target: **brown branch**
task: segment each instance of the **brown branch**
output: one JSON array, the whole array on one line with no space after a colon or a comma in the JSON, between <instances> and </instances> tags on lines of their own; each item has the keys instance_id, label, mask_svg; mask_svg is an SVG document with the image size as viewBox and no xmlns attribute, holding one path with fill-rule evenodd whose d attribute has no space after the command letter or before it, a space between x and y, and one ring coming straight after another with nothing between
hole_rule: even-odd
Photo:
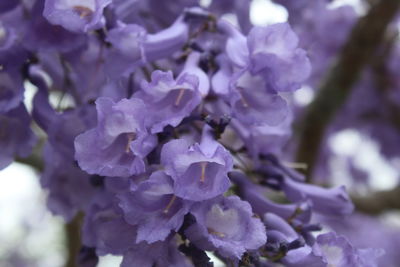
<instances>
[{"instance_id":1,"label":"brown branch","mask_svg":"<svg viewBox=\"0 0 400 267\"><path fill-rule=\"evenodd\" d=\"M400 0L381 0L372 6L367 15L360 19L353 29L348 42L344 46L337 62L323 83L316 97L309 107L305 115L300 131L300 141L297 154L297 161L306 163L308 166L306 174L310 180L318 154L320 145L324 136L325 130L337 111L344 103L352 88L358 80L361 73L369 62L382 41L389 23L392 21L399 9L400 4Z\"/></svg>"},{"instance_id":2,"label":"brown branch","mask_svg":"<svg viewBox=\"0 0 400 267\"><path fill-rule=\"evenodd\" d=\"M376 215L386 211L400 209L400 187L396 187L390 190L380 191L369 194L366 196L360 196L352 195L352 199L358 211L372 215Z\"/></svg>"},{"instance_id":3,"label":"brown branch","mask_svg":"<svg viewBox=\"0 0 400 267\"><path fill-rule=\"evenodd\" d=\"M79 213L75 217L72 221L65 225L65 230L67 242L67 249L68 253L66 262L65 267L77 267L77 261L79 252L81 248L81 239L80 234L83 217L83 214Z\"/></svg>"}]
</instances>

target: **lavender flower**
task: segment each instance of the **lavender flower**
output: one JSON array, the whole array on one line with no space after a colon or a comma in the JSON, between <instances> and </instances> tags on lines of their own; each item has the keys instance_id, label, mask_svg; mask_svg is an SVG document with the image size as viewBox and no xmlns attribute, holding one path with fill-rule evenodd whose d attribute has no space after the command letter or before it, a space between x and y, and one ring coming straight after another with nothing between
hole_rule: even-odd
<instances>
[{"instance_id":1,"label":"lavender flower","mask_svg":"<svg viewBox=\"0 0 400 267\"><path fill-rule=\"evenodd\" d=\"M111 0L63 0L46 0L43 14L53 25L61 25L66 29L75 32L85 32L96 29L101 28L104 23L103 12L104 8L111 3Z\"/></svg>"},{"instance_id":2,"label":"lavender flower","mask_svg":"<svg viewBox=\"0 0 400 267\"><path fill-rule=\"evenodd\" d=\"M144 124L144 106L143 102L137 99L124 99L116 103L108 98L100 98L96 101L96 105L98 116L98 126L78 136L75 141L75 156L81 168L91 174L96 174L106 176L121 176L126 177L135 174L139 174L145 170L145 164L143 158L152 150L156 143L155 137L147 133Z\"/></svg>"},{"instance_id":3,"label":"lavender flower","mask_svg":"<svg viewBox=\"0 0 400 267\"><path fill-rule=\"evenodd\" d=\"M120 200L120 206L124 213L124 217L129 224L136 225L138 230L136 241L137 243L144 241L151 243L165 240L172 230L178 231L183 222L184 216L188 211L191 203L183 200L174 195L173 182L171 178L161 171L153 173L148 180L141 183L133 189L126 193L117 195Z\"/></svg>"},{"instance_id":4,"label":"lavender flower","mask_svg":"<svg viewBox=\"0 0 400 267\"><path fill-rule=\"evenodd\" d=\"M240 259L244 252L248 250L254 250L263 245L266 241L266 235L264 226L258 218L253 217L251 206L246 202L241 200L236 196L226 197L228 198L221 197L202 203L197 204L190 210L196 219L196 223L188 228L185 232L189 239L199 247L206 250L217 250L223 257Z\"/></svg>"},{"instance_id":5,"label":"lavender flower","mask_svg":"<svg viewBox=\"0 0 400 267\"><path fill-rule=\"evenodd\" d=\"M330 189L326 189L313 185L301 183L295 181L289 178L285 178L283 182L282 188L286 195L289 200L294 201L311 200L313 207L316 211L324 214L328 216L331 215L346 215L352 213L354 207L345 190L344 186L339 187Z\"/></svg>"},{"instance_id":6,"label":"lavender flower","mask_svg":"<svg viewBox=\"0 0 400 267\"><path fill-rule=\"evenodd\" d=\"M185 117L190 115L194 108L199 104L201 99L198 88L199 84L199 80L196 75L186 74L186 73L174 80L172 72L166 72L156 71L152 73L152 81L149 83L145 81L142 82L142 90L136 93L133 97L143 100L150 112L145 123L151 127L151 133L157 133L162 131L166 125L177 126Z\"/></svg>"},{"instance_id":7,"label":"lavender flower","mask_svg":"<svg viewBox=\"0 0 400 267\"><path fill-rule=\"evenodd\" d=\"M14 157L26 157L30 155L32 149L36 142L36 137L30 128L30 123L31 119L24 105L20 104L19 106L3 114L0 113L0 144L2 148L0 152L0 169L7 167L13 161Z\"/></svg>"},{"instance_id":8,"label":"lavender flower","mask_svg":"<svg viewBox=\"0 0 400 267\"><path fill-rule=\"evenodd\" d=\"M164 145L161 154L161 162L165 167L165 172L173 178L174 182L174 191L176 195L184 199L196 201L200 201L212 198L222 194L229 188L230 184L227 174L232 168L232 159L229 153L218 143L214 140L209 132L205 131L203 135L203 141L199 144L190 145L188 141L184 139L179 139L171 141Z\"/></svg>"}]
</instances>

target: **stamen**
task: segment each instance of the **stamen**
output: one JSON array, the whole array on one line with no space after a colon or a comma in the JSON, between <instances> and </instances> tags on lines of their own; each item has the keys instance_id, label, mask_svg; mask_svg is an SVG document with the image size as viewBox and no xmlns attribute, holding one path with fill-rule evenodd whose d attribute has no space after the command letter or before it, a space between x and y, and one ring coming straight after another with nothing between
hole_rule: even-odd
<instances>
[{"instance_id":1,"label":"stamen","mask_svg":"<svg viewBox=\"0 0 400 267\"><path fill-rule=\"evenodd\" d=\"M249 107L249 103L247 101L244 97L241 91L245 89L243 88L239 87L237 88L240 95L240 100L244 108L245 106L245 108Z\"/></svg>"},{"instance_id":2,"label":"stamen","mask_svg":"<svg viewBox=\"0 0 400 267\"><path fill-rule=\"evenodd\" d=\"M180 104L180 100L181 101L185 91L184 87L183 89L182 87L179 91L179 93L175 102L174 105L177 106Z\"/></svg>"},{"instance_id":3,"label":"stamen","mask_svg":"<svg viewBox=\"0 0 400 267\"><path fill-rule=\"evenodd\" d=\"M298 162L282 162L283 165L290 168L297 169L302 169L306 170L308 167L306 163Z\"/></svg>"},{"instance_id":4,"label":"stamen","mask_svg":"<svg viewBox=\"0 0 400 267\"><path fill-rule=\"evenodd\" d=\"M125 148L125 152L128 153L130 152L130 143L136 138L136 134L134 133L128 133L127 136L128 139L127 144Z\"/></svg>"},{"instance_id":5,"label":"stamen","mask_svg":"<svg viewBox=\"0 0 400 267\"><path fill-rule=\"evenodd\" d=\"M207 229L209 233L217 236L222 238L226 236L224 233L218 232L211 228L207 228Z\"/></svg>"},{"instance_id":6,"label":"stamen","mask_svg":"<svg viewBox=\"0 0 400 267\"><path fill-rule=\"evenodd\" d=\"M200 163L201 167L201 173L200 182L204 183L205 181L205 174L207 163L208 162L202 162Z\"/></svg>"},{"instance_id":7,"label":"stamen","mask_svg":"<svg viewBox=\"0 0 400 267\"><path fill-rule=\"evenodd\" d=\"M73 10L79 14L80 18L84 18L89 16L92 15L93 12L94 11L89 8L84 6L82 6L78 5L73 7Z\"/></svg>"},{"instance_id":8,"label":"stamen","mask_svg":"<svg viewBox=\"0 0 400 267\"><path fill-rule=\"evenodd\" d=\"M176 197L174 194L173 196L166 207L163 211L164 214L166 214L170 211L169 210L173 204L176 199Z\"/></svg>"},{"instance_id":9,"label":"stamen","mask_svg":"<svg viewBox=\"0 0 400 267\"><path fill-rule=\"evenodd\" d=\"M249 106L248 102L244 99L244 98L241 94L241 100L243 107L248 108Z\"/></svg>"}]
</instances>

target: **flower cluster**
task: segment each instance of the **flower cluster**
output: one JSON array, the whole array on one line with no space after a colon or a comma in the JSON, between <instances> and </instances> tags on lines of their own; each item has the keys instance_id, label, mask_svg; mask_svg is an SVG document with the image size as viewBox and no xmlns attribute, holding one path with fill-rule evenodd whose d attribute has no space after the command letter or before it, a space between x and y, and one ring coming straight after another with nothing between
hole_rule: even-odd
<instances>
[{"instance_id":1,"label":"flower cluster","mask_svg":"<svg viewBox=\"0 0 400 267\"><path fill-rule=\"evenodd\" d=\"M331 233L317 235L321 228L316 218L349 215L354 207L343 187L328 189L306 183L300 173L285 166L281 157L284 144L291 135L292 112L289 98L311 75L311 64L305 50L300 47L299 39L288 23L249 27L249 1L237 0L221 5L214 1L208 9L201 8L197 1L42 0L6 1L0 5L0 144L0 168L4 168L15 158L29 156L36 139L29 125L32 118L47 136L43 150L45 162L40 184L49 191L48 204L50 211L70 221L79 212L84 212L80 265L93 266L99 256L108 254L123 255L121 266L213 266L205 251L209 251L232 266L269 266L276 262L291 266L371 266L380 252L375 250L368 252L354 248L344 237ZM24 82L37 87L32 110L29 114L23 102ZM63 99L68 97L73 100L67 108L52 102L52 96L61 94ZM214 14L235 13L238 17L238 26Z\"/></svg>"}]
</instances>

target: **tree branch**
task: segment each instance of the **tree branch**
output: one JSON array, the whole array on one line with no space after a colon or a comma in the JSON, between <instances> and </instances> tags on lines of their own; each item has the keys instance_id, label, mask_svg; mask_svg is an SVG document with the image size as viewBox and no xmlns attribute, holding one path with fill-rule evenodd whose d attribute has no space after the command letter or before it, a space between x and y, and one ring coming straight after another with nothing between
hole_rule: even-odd
<instances>
[{"instance_id":1,"label":"tree branch","mask_svg":"<svg viewBox=\"0 0 400 267\"><path fill-rule=\"evenodd\" d=\"M390 190L380 191L369 194L366 196L352 196L353 203L355 204L357 210L361 212L373 215L377 215L381 213L386 211L395 209L400 210L400 187L396 187Z\"/></svg>"},{"instance_id":2,"label":"tree branch","mask_svg":"<svg viewBox=\"0 0 400 267\"><path fill-rule=\"evenodd\" d=\"M340 56L336 64L323 83L315 99L310 105L305 115L301 129L297 157L297 161L306 163L308 167L306 171L306 176L310 179L317 159L320 145L324 136L325 130L337 111L344 103L363 70L370 61L372 56L378 48L385 34L387 26L392 21L400 7L400 0L382 0L372 5L367 15L360 19L353 29L348 42L343 48Z\"/></svg>"}]
</instances>

